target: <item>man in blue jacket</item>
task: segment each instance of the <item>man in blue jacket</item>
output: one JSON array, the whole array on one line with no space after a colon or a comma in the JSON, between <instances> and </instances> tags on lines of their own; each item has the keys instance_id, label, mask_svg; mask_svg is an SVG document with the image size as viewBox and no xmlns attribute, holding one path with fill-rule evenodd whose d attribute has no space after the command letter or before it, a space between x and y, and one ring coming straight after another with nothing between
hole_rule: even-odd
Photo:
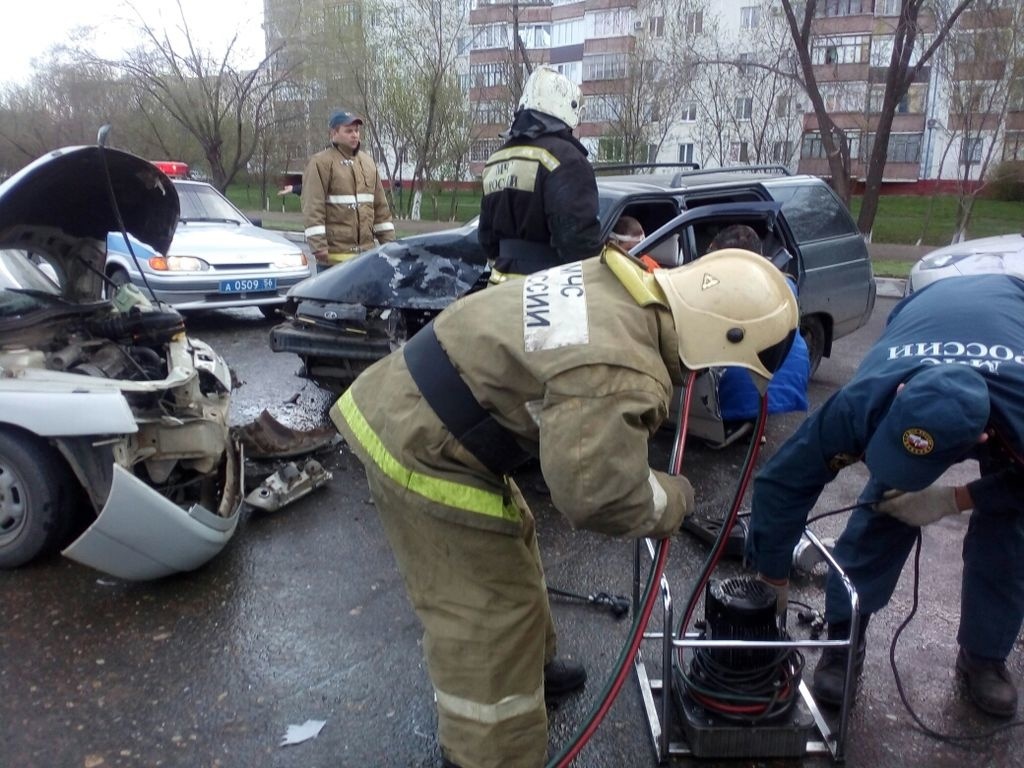
<instances>
[{"instance_id":1,"label":"man in blue jacket","mask_svg":"<svg viewBox=\"0 0 1024 768\"><path fill-rule=\"evenodd\" d=\"M1024 281L1003 274L944 279L900 302L890 315L884 333L867 354L853 378L805 422L766 465L755 481L751 526L747 543L748 557L766 582L774 586L784 604L793 548L822 489L844 467L862 460L871 474L834 552L858 592L863 615L856 647L855 667L859 674L864 661L866 619L888 603L921 526L973 509L962 549L964 562L956 668L966 680L968 693L980 710L1005 718L1016 712L1018 694L1005 663L1024 619L1024 291ZM844 689L846 651L826 648L815 670L812 689L820 702L839 705ZM825 602L829 639L850 637L850 605L837 576L830 574ZM948 467L969 457L979 460L980 478L962 487L936 483Z\"/></svg>"}]
</instances>

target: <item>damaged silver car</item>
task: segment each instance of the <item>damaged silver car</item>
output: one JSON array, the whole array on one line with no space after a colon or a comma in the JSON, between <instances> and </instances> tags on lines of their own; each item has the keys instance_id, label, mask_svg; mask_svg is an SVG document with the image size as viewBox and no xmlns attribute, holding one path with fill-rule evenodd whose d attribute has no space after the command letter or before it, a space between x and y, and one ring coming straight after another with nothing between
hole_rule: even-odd
<instances>
[{"instance_id":1,"label":"damaged silver car","mask_svg":"<svg viewBox=\"0 0 1024 768\"><path fill-rule=\"evenodd\" d=\"M227 364L207 345L186 335L180 313L165 305L153 304L132 286L112 287L103 276L107 232L121 229L163 253L172 239L179 210L178 196L168 178L149 162L119 150L90 146L55 151L31 164L0 186L0 568L14 568L56 549L76 561L124 579L150 579L197 568L220 552L236 531L243 492L241 457L229 433L228 416L232 379Z\"/></svg>"}]
</instances>

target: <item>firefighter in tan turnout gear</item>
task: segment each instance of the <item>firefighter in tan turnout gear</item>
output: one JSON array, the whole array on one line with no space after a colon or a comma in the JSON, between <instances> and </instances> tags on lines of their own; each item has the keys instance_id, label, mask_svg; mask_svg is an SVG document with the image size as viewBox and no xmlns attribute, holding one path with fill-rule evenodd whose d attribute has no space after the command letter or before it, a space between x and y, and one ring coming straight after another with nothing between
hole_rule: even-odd
<instances>
[{"instance_id":1,"label":"firefighter in tan turnout gear","mask_svg":"<svg viewBox=\"0 0 1024 768\"><path fill-rule=\"evenodd\" d=\"M320 269L345 261L379 243L392 242L396 236L391 212L376 165L368 153L360 151L362 120L354 114L338 109L330 117L328 122L331 146L311 157L305 169L301 186L301 200L307 241Z\"/></svg>"},{"instance_id":2,"label":"firefighter in tan turnout gear","mask_svg":"<svg viewBox=\"0 0 1024 768\"><path fill-rule=\"evenodd\" d=\"M424 651L436 698L440 744L445 763L465 768L542 766L547 750L545 687L555 652L555 639L532 515L509 472L529 457L537 455L555 507L575 526L619 537L668 537L694 506L692 486L684 477L668 475L648 467L648 441L667 415L673 390L687 371L725 364L747 367L764 386L786 354L798 323L797 303L780 272L763 258L742 250L719 251L686 266L649 272L620 249L610 245L600 257L551 268L458 300L400 349L365 371L332 407L331 418L365 468L371 492L411 600L424 628Z\"/></svg>"}]
</instances>

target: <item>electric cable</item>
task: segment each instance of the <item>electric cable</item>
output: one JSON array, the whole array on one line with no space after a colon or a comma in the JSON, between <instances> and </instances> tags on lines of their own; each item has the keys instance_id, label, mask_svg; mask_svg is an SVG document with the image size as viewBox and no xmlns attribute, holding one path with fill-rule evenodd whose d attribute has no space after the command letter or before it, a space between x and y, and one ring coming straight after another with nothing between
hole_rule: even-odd
<instances>
[{"instance_id":1,"label":"electric cable","mask_svg":"<svg viewBox=\"0 0 1024 768\"><path fill-rule=\"evenodd\" d=\"M916 539L914 565L914 584L912 604L909 614L894 634L890 647L889 656L890 664L901 701L919 729L927 736L940 741L954 744L987 739L1002 732L1024 725L1024 720L1013 720L977 734L947 734L931 729L915 712L908 699L896 664L895 653L899 637L915 616L919 605L920 565L920 557L923 537L919 528Z\"/></svg>"},{"instance_id":2,"label":"electric cable","mask_svg":"<svg viewBox=\"0 0 1024 768\"><path fill-rule=\"evenodd\" d=\"M1024 725L1024 720L1013 720L977 734L949 734L938 731L927 725L915 711L906 693L896 662L895 654L899 638L914 618L918 610L920 597L920 557L923 539L920 529L917 534L915 547L912 606L907 616L894 633L889 650L890 665L901 702L919 730L930 738L955 745L962 743L988 739L1002 732L1019 727ZM853 510L862 506L871 506L882 500L877 500L857 503L825 512L812 517L807 520L808 525L824 518ZM803 604L800 605L810 610L815 610ZM791 600L791 604L798 604Z\"/></svg>"}]
</instances>

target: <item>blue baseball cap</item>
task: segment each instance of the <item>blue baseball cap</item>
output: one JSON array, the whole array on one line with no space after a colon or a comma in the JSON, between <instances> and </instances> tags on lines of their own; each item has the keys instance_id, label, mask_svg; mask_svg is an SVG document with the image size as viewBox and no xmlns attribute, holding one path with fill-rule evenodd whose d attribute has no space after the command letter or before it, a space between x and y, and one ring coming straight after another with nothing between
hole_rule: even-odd
<instances>
[{"instance_id":1,"label":"blue baseball cap","mask_svg":"<svg viewBox=\"0 0 1024 768\"><path fill-rule=\"evenodd\" d=\"M354 114L344 110L336 110L331 113L328 123L329 129L334 129L341 126L345 126L353 124L363 124L363 119Z\"/></svg>"},{"instance_id":2,"label":"blue baseball cap","mask_svg":"<svg viewBox=\"0 0 1024 768\"><path fill-rule=\"evenodd\" d=\"M988 423L990 404L988 388L982 375L974 369L958 364L942 364L929 367L914 375L897 395L868 443L864 460L872 476L890 488L906 491L918 491L930 485L951 465L963 459L978 442Z\"/></svg>"}]
</instances>

